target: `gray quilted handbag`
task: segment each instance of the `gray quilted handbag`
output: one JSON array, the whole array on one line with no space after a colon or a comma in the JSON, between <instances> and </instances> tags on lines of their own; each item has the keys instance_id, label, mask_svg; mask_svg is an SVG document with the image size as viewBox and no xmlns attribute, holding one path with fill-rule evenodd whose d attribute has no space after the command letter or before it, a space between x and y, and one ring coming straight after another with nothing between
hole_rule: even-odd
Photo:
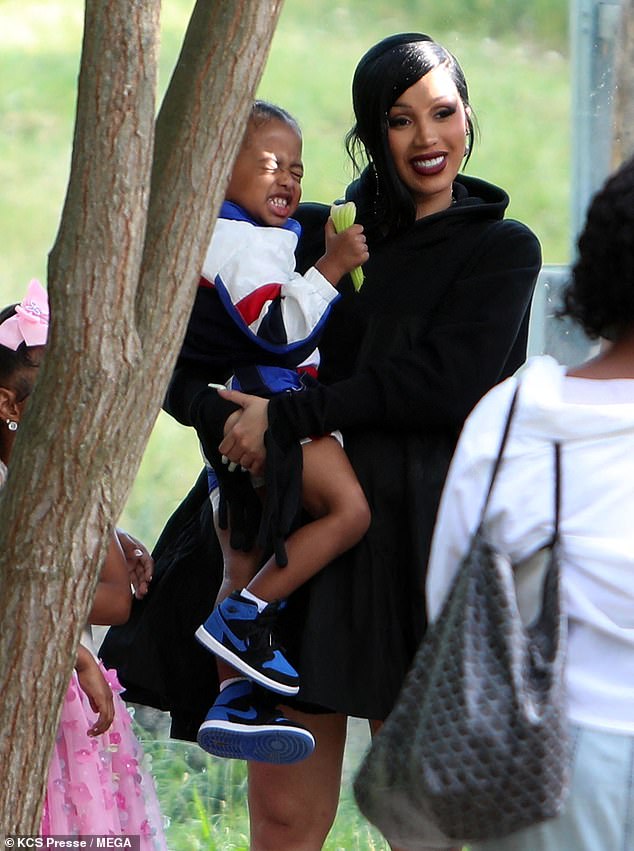
<instances>
[{"instance_id":1,"label":"gray quilted handbag","mask_svg":"<svg viewBox=\"0 0 634 851\"><path fill-rule=\"evenodd\" d=\"M359 809L393 844L410 850L440 848L500 837L559 814L568 786L568 749L563 674L567 623L560 610L559 543L560 472L559 444L554 444L555 498L553 539L529 560L515 566L487 540L485 514L502 457L517 398L517 389L511 404L478 526L442 611L419 648L395 706L368 751L353 784Z\"/></svg>"}]
</instances>

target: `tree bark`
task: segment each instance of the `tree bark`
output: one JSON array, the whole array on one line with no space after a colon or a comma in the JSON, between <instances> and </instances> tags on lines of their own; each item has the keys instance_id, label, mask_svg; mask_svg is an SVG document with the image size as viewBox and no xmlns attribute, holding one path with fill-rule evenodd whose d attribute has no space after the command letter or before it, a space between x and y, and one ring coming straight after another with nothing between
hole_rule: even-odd
<instances>
[{"instance_id":1,"label":"tree bark","mask_svg":"<svg viewBox=\"0 0 634 851\"><path fill-rule=\"evenodd\" d=\"M0 824L6 833L37 833L49 760L61 706L107 542L128 495L163 397L186 327L204 255L283 0L225 0L221 3L197 2L160 112L155 121L156 62L160 0L87 0L70 179L59 231L49 258L49 294L52 316L47 354L11 459L9 479L0 500L0 729L0 762L4 768L0 794Z\"/></svg>"},{"instance_id":2,"label":"tree bark","mask_svg":"<svg viewBox=\"0 0 634 851\"><path fill-rule=\"evenodd\" d=\"M634 0L621 0L620 25L616 42L614 101L614 118L612 156L612 168L616 169L619 165L634 154Z\"/></svg>"}]
</instances>

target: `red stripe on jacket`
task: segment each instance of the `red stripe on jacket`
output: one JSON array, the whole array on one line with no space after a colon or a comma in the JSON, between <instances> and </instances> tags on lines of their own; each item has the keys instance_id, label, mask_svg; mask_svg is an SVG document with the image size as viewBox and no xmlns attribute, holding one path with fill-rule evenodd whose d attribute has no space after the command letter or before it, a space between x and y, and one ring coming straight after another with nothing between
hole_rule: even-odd
<instances>
[{"instance_id":1,"label":"red stripe on jacket","mask_svg":"<svg viewBox=\"0 0 634 851\"><path fill-rule=\"evenodd\" d=\"M281 284L272 283L261 286L234 304L235 308L243 319L247 326L250 326L258 317L262 311L263 306L268 302L275 300L280 295L282 287ZM215 288L214 284L201 276L199 285L208 288Z\"/></svg>"},{"instance_id":2,"label":"red stripe on jacket","mask_svg":"<svg viewBox=\"0 0 634 851\"><path fill-rule=\"evenodd\" d=\"M282 287L281 284L270 283L262 286L242 299L235 303L235 307L247 325L249 326L258 318L262 311L263 306L268 302L275 300L280 295Z\"/></svg>"}]
</instances>

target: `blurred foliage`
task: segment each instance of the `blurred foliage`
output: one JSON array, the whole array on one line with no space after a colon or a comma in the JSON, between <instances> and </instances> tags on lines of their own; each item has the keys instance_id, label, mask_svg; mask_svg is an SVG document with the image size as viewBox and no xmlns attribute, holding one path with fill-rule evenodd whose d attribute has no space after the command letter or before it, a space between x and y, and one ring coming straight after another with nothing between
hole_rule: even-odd
<instances>
[{"instance_id":1,"label":"blurred foliage","mask_svg":"<svg viewBox=\"0 0 634 851\"><path fill-rule=\"evenodd\" d=\"M541 238L546 263L567 263L569 251L569 152L570 90L567 51L567 3L562 0L448 0L373 0L286 0L258 94L288 108L300 121L305 136L304 198L328 202L341 195L351 175L342 140L352 121L350 87L354 67L365 50L383 36L400 31L427 31L457 55L469 82L470 96L482 133L467 170L505 187L512 198L509 214L529 224ZM32 275L45 280L47 254L54 240L68 177L82 27L82 4L77 0L0 0L0 304L19 298ZM122 522L151 545L201 467L195 434L160 414ZM162 12L159 94L164 90L177 56L193 0L164 0Z\"/></svg>"},{"instance_id":2,"label":"blurred foliage","mask_svg":"<svg viewBox=\"0 0 634 851\"><path fill-rule=\"evenodd\" d=\"M341 194L350 176L342 141L351 121L350 82L357 60L372 43L392 32L412 30L427 31L456 53L466 73L483 136L468 169L504 186L512 196L511 214L528 222L542 238L547 262L566 262L568 249L569 70L567 60L567 3L560 0L442 0L346 0L334 3L321 0L286 0L259 93L295 112L304 130L306 172L304 198L328 201ZM82 8L78 0L1 0L0 5L0 234L0 305L20 294L30 275L46 278L46 257L55 237L68 175L82 25ZM165 0L163 4L159 90L163 91L176 59L193 0Z\"/></svg>"}]
</instances>

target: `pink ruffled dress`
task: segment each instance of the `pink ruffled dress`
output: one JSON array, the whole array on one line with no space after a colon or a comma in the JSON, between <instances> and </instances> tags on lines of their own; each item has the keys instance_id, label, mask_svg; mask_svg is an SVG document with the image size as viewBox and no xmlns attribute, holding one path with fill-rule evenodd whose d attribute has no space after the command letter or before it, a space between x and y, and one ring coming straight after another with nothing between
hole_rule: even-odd
<instances>
[{"instance_id":1,"label":"pink ruffled dress","mask_svg":"<svg viewBox=\"0 0 634 851\"><path fill-rule=\"evenodd\" d=\"M149 770L149 761L132 729L131 717L120 694L123 690L113 669L108 671L99 663L113 691L115 707L114 722L102 736L88 737L87 731L97 719L74 671L64 702L53 754L50 765L41 828L41 835L87 836L91 835L140 836L141 851L166 851L167 847L154 783Z\"/></svg>"}]
</instances>

